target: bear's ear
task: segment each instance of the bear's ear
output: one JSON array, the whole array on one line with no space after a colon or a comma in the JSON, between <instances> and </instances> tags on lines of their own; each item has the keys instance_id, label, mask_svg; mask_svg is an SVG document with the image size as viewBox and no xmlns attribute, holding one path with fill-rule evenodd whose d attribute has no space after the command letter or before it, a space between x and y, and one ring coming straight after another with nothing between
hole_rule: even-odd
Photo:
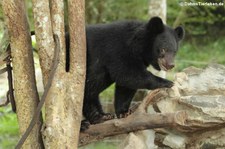
<instances>
[{"instance_id":1,"label":"bear's ear","mask_svg":"<svg viewBox=\"0 0 225 149\"><path fill-rule=\"evenodd\" d=\"M161 19L162 18L156 17L152 17L154 18L151 18L147 24L147 30L152 33L162 33L164 30L164 25Z\"/></svg>"},{"instance_id":2,"label":"bear's ear","mask_svg":"<svg viewBox=\"0 0 225 149\"><path fill-rule=\"evenodd\" d=\"M175 31L179 40L182 40L184 38L185 32L183 28L184 27L179 26L175 28Z\"/></svg>"}]
</instances>

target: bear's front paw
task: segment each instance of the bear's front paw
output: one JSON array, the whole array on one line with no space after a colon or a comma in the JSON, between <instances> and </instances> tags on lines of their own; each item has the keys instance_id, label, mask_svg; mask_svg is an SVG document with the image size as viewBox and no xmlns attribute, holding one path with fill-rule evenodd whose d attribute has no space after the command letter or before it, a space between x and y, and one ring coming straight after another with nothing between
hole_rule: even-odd
<instances>
[{"instance_id":1,"label":"bear's front paw","mask_svg":"<svg viewBox=\"0 0 225 149\"><path fill-rule=\"evenodd\" d=\"M168 80L164 80L162 87L169 88L170 88L175 84L173 82Z\"/></svg>"},{"instance_id":2,"label":"bear's front paw","mask_svg":"<svg viewBox=\"0 0 225 149\"><path fill-rule=\"evenodd\" d=\"M114 119L115 116L113 114L109 113L102 113L95 116L95 117L90 120L91 124L94 124L101 123L108 120Z\"/></svg>"},{"instance_id":3,"label":"bear's front paw","mask_svg":"<svg viewBox=\"0 0 225 149\"><path fill-rule=\"evenodd\" d=\"M119 118L125 118L132 114L134 112L130 109L129 108L128 112L117 114L117 118L121 119Z\"/></svg>"},{"instance_id":4,"label":"bear's front paw","mask_svg":"<svg viewBox=\"0 0 225 149\"><path fill-rule=\"evenodd\" d=\"M113 114L109 113L104 113L101 119L104 121L110 120L115 118L115 116Z\"/></svg>"}]
</instances>

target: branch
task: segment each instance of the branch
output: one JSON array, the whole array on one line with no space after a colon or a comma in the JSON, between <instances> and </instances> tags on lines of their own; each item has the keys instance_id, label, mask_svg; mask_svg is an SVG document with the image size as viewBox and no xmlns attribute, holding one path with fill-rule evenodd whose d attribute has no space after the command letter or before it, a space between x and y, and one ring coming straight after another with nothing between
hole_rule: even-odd
<instances>
[{"instance_id":1,"label":"branch","mask_svg":"<svg viewBox=\"0 0 225 149\"><path fill-rule=\"evenodd\" d=\"M130 132L142 130L156 128L171 127L175 127L184 123L186 122L187 116L186 112L182 111L179 111L175 113L157 114L150 114L146 113L147 106L152 103L153 103L163 97L165 97L165 91L159 90L155 90L146 97L134 113L127 117L122 119L117 119L106 121L106 122L94 125L91 125L90 128L85 131L80 133L80 137L79 144L80 146L88 144L92 142L98 141L103 139L106 137L113 136Z\"/></svg>"}]
</instances>

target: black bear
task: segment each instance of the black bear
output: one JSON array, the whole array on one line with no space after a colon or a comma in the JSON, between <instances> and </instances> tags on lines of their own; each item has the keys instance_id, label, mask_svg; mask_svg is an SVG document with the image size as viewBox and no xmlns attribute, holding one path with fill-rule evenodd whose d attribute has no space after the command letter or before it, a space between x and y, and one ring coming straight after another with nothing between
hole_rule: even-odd
<instances>
[{"instance_id":1,"label":"black bear","mask_svg":"<svg viewBox=\"0 0 225 149\"><path fill-rule=\"evenodd\" d=\"M146 23L137 21L131 21L117 22L109 24L105 24L91 25L86 28L87 48L87 69L83 110L83 114L88 121L92 124L98 123L111 118L111 115L103 112L99 99L99 94L105 89L113 83L115 83L115 99L114 104L117 117L123 117L128 112L131 101L137 89L144 89L169 88L173 86L173 82L156 76L147 70L147 66L151 65L158 70L171 70L174 66L174 57L178 49L179 42L184 38L184 31L182 27L178 27L174 29L168 26L164 25L161 19L155 16Z\"/></svg>"}]
</instances>

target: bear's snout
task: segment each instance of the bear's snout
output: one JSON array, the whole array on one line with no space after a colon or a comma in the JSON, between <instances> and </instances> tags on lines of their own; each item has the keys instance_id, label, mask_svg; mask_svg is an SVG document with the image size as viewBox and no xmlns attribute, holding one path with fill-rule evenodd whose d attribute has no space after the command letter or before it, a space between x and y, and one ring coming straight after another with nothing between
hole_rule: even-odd
<instances>
[{"instance_id":1,"label":"bear's snout","mask_svg":"<svg viewBox=\"0 0 225 149\"><path fill-rule=\"evenodd\" d=\"M167 63L166 68L169 70L175 67L174 63L170 63L172 64L168 64Z\"/></svg>"},{"instance_id":2,"label":"bear's snout","mask_svg":"<svg viewBox=\"0 0 225 149\"><path fill-rule=\"evenodd\" d=\"M160 69L166 71L170 70L175 67L175 65L173 61L166 59L166 57L162 58L160 58L158 59L158 63L160 67Z\"/></svg>"}]
</instances>

